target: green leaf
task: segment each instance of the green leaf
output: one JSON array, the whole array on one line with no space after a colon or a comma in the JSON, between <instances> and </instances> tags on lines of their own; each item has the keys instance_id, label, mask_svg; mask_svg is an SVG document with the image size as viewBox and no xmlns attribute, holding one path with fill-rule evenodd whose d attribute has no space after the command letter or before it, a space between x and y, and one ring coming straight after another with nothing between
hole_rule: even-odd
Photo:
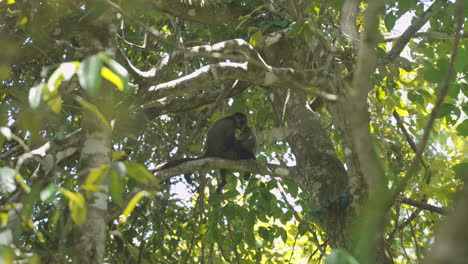
<instances>
[{"instance_id":1,"label":"green leaf","mask_svg":"<svg viewBox=\"0 0 468 264\"><path fill-rule=\"evenodd\" d=\"M443 74L440 70L435 68L431 65L426 65L424 72L424 79L429 82L433 83L437 83L441 81L442 80Z\"/></svg>"},{"instance_id":2,"label":"green leaf","mask_svg":"<svg viewBox=\"0 0 468 264\"><path fill-rule=\"evenodd\" d=\"M9 167L1 167L0 170L0 193L5 194L11 193L12 192L16 190L16 185L15 181L16 175L17 174L15 170Z\"/></svg>"},{"instance_id":3,"label":"green leaf","mask_svg":"<svg viewBox=\"0 0 468 264\"><path fill-rule=\"evenodd\" d=\"M448 103L445 103L441 104L439 111L437 115L437 119L438 118L444 117L450 115L453 110L456 107L453 105Z\"/></svg>"},{"instance_id":4,"label":"green leaf","mask_svg":"<svg viewBox=\"0 0 468 264\"><path fill-rule=\"evenodd\" d=\"M36 109L39 105L42 97L42 92L45 86L45 84L43 83L38 84L38 85L31 88L30 89L28 98L30 105L32 109Z\"/></svg>"},{"instance_id":5,"label":"green leaf","mask_svg":"<svg viewBox=\"0 0 468 264\"><path fill-rule=\"evenodd\" d=\"M156 178L148 171L146 167L140 164L132 162L125 162L126 172L129 177L134 179L140 183L146 185L150 183L153 184L157 183Z\"/></svg>"},{"instance_id":6,"label":"green leaf","mask_svg":"<svg viewBox=\"0 0 468 264\"><path fill-rule=\"evenodd\" d=\"M284 182L287 187L288 194L292 196L293 198L297 198L298 193L299 189L299 185L292 181L287 180L289 181L284 181Z\"/></svg>"},{"instance_id":7,"label":"green leaf","mask_svg":"<svg viewBox=\"0 0 468 264\"><path fill-rule=\"evenodd\" d=\"M94 113L97 118L106 126L110 129L111 129L111 127L109 123L106 119L105 117L99 110L96 106L88 102L82 98L78 96L77 95L76 99L82 106L82 107L91 112Z\"/></svg>"},{"instance_id":8,"label":"green leaf","mask_svg":"<svg viewBox=\"0 0 468 264\"><path fill-rule=\"evenodd\" d=\"M111 170L110 172L109 179L109 192L113 202L119 205L123 204L122 203L122 200L123 194L125 191L125 186L123 181L115 170Z\"/></svg>"},{"instance_id":9,"label":"green leaf","mask_svg":"<svg viewBox=\"0 0 468 264\"><path fill-rule=\"evenodd\" d=\"M457 135L464 137L467 137L468 135L468 119L465 119L462 123L458 125L456 129L457 133Z\"/></svg>"},{"instance_id":10,"label":"green leaf","mask_svg":"<svg viewBox=\"0 0 468 264\"><path fill-rule=\"evenodd\" d=\"M395 23L397 18L394 13L388 13L384 18L384 23L388 31L391 31L395 25Z\"/></svg>"},{"instance_id":11,"label":"green leaf","mask_svg":"<svg viewBox=\"0 0 468 264\"><path fill-rule=\"evenodd\" d=\"M242 232L237 232L234 234L233 243L234 245L238 245L243 239L244 237L244 233Z\"/></svg>"},{"instance_id":12,"label":"green leaf","mask_svg":"<svg viewBox=\"0 0 468 264\"><path fill-rule=\"evenodd\" d=\"M71 212L71 216L73 221L79 226L81 226L84 222L86 218L86 213L87 213L85 200L82 194L78 192L75 193L63 188L59 188L59 190L69 201L69 208Z\"/></svg>"},{"instance_id":13,"label":"green leaf","mask_svg":"<svg viewBox=\"0 0 468 264\"><path fill-rule=\"evenodd\" d=\"M423 106L424 104L424 98L420 95L412 91L411 90L408 94L408 99L415 104L419 104L417 105Z\"/></svg>"},{"instance_id":14,"label":"green leaf","mask_svg":"<svg viewBox=\"0 0 468 264\"><path fill-rule=\"evenodd\" d=\"M137 203L143 198L149 195L148 194L146 191L141 191L135 195L130 201L126 207L122 215L121 220L121 221L125 222L130 214L134 209Z\"/></svg>"},{"instance_id":15,"label":"green leaf","mask_svg":"<svg viewBox=\"0 0 468 264\"><path fill-rule=\"evenodd\" d=\"M267 227L260 226L258 230L258 232L260 236L261 237L266 240L270 240L271 235L269 229L265 228Z\"/></svg>"},{"instance_id":16,"label":"green leaf","mask_svg":"<svg viewBox=\"0 0 468 264\"><path fill-rule=\"evenodd\" d=\"M58 189L56 185L54 184L49 184L48 186L41 191L40 196L41 201L42 201L49 204L53 202L55 200Z\"/></svg>"},{"instance_id":17,"label":"green leaf","mask_svg":"<svg viewBox=\"0 0 468 264\"><path fill-rule=\"evenodd\" d=\"M104 62L101 56L97 55L93 55L85 59L80 65L78 72L78 76L80 84L86 92L92 95L96 95L100 88L102 80L101 72Z\"/></svg>"},{"instance_id":18,"label":"green leaf","mask_svg":"<svg viewBox=\"0 0 468 264\"><path fill-rule=\"evenodd\" d=\"M460 163L452 167L453 171L455 172L455 176L459 179L461 180L466 179L468 179L468 163Z\"/></svg>"},{"instance_id":19,"label":"green leaf","mask_svg":"<svg viewBox=\"0 0 468 264\"><path fill-rule=\"evenodd\" d=\"M284 243L288 242L287 241L287 232L283 227L277 226L276 225L276 229L279 234L281 237Z\"/></svg>"}]
</instances>

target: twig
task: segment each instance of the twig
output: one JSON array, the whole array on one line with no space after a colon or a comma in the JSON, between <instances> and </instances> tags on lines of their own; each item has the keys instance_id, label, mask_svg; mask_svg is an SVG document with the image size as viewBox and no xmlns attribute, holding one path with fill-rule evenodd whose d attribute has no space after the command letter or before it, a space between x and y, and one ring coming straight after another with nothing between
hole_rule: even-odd
<instances>
[{"instance_id":1,"label":"twig","mask_svg":"<svg viewBox=\"0 0 468 264\"><path fill-rule=\"evenodd\" d=\"M410 146L412 150L416 153L417 152L417 148L415 143L413 139L412 139L407 130L404 126L400 116L394 109L393 114L393 115L396 121L397 121L397 125L404 136L406 140ZM425 169L427 172L428 170L428 168L424 161L424 160L421 159L421 163Z\"/></svg>"}]
</instances>

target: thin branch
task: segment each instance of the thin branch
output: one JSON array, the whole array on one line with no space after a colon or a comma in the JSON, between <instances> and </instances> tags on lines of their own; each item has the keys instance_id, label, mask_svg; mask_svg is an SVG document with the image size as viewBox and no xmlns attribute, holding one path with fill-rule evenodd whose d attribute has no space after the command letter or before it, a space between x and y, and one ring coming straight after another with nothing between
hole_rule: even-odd
<instances>
[{"instance_id":1,"label":"thin branch","mask_svg":"<svg viewBox=\"0 0 468 264\"><path fill-rule=\"evenodd\" d=\"M422 37L434 39L445 40L453 39L457 36L454 34L450 34L439 32L418 32L413 35L413 38ZM400 36L399 36L387 38L382 41L383 43L387 42L391 42L397 40L398 40L404 36L402 35ZM461 38L468 38L468 33L465 33L461 35Z\"/></svg>"},{"instance_id":2,"label":"thin branch","mask_svg":"<svg viewBox=\"0 0 468 264\"><path fill-rule=\"evenodd\" d=\"M446 1L440 0L436 0L422 15L419 19L415 19L413 23L406 30L401 36L391 49L383 60L379 62L379 65L383 65L388 63L392 61L398 57L404 48L410 40L417 32L423 26L438 12L439 12L442 7Z\"/></svg>"},{"instance_id":3,"label":"thin branch","mask_svg":"<svg viewBox=\"0 0 468 264\"><path fill-rule=\"evenodd\" d=\"M419 201L401 196L399 197L398 197L397 201L422 209L427 210L431 212L437 213L442 215L446 215L447 214L447 210L444 208L439 207L420 201Z\"/></svg>"},{"instance_id":4,"label":"thin branch","mask_svg":"<svg viewBox=\"0 0 468 264\"><path fill-rule=\"evenodd\" d=\"M402 121L401 118L398 113L394 110L393 113L393 115L396 121L397 121L397 125L404 136L406 140L410 146L414 153L418 152L417 151L417 148L415 143L414 141L409 134L407 130L404 126ZM425 160L421 160L421 163L423 167L424 167L427 172L428 168L424 161Z\"/></svg>"}]
</instances>

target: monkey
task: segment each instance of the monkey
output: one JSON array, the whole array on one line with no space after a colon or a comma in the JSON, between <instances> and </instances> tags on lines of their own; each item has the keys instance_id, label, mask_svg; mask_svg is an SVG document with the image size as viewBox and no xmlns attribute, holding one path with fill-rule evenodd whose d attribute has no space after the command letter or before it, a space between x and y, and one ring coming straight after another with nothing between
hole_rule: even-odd
<instances>
[{"instance_id":1,"label":"monkey","mask_svg":"<svg viewBox=\"0 0 468 264\"><path fill-rule=\"evenodd\" d=\"M233 160L250 159L256 159L255 156L257 148L257 143L255 134L248 124L247 118L245 114L237 112L232 115L220 119L213 124L208 130L204 147L205 153L203 156L195 158L185 158L169 161L156 166L155 171L159 171L180 165L185 162L210 157L215 157ZM220 172L221 176L221 180L218 186L217 191L219 194L226 183L226 169L221 169ZM185 175L186 179L190 182L188 175ZM237 138L235 133L239 134Z\"/></svg>"},{"instance_id":2,"label":"monkey","mask_svg":"<svg viewBox=\"0 0 468 264\"><path fill-rule=\"evenodd\" d=\"M238 138L232 146L223 154L223 158L233 160L256 160L257 143L256 136L253 130L250 127L246 126L240 131ZM226 179L227 173L227 169L220 169L221 181L217 189L217 193L221 193L222 190L227 183ZM247 180L250 178L250 173L244 173L244 179Z\"/></svg>"}]
</instances>

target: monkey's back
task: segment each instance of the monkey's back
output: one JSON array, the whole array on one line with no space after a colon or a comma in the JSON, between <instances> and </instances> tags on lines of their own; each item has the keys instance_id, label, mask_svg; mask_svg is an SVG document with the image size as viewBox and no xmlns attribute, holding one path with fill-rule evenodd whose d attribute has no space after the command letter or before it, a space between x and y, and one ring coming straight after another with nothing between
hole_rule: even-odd
<instances>
[{"instance_id":1,"label":"monkey's back","mask_svg":"<svg viewBox=\"0 0 468 264\"><path fill-rule=\"evenodd\" d=\"M228 117L219 120L208 130L205 145L205 156L216 156L218 157L233 145L235 141L235 131L236 129L234 121Z\"/></svg>"}]
</instances>

